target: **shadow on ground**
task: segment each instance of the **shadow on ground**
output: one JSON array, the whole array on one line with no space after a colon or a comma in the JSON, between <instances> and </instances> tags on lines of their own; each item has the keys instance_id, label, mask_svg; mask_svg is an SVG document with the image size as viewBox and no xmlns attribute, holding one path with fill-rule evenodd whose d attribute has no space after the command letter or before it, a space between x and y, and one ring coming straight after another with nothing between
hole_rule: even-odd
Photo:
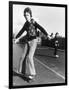
<instances>
[{"instance_id":1,"label":"shadow on ground","mask_svg":"<svg viewBox=\"0 0 69 90\"><path fill-rule=\"evenodd\" d=\"M30 80L27 76L20 74L19 74L14 71L13 72L13 76L17 76L21 78L21 79L25 81L30 82Z\"/></svg>"}]
</instances>

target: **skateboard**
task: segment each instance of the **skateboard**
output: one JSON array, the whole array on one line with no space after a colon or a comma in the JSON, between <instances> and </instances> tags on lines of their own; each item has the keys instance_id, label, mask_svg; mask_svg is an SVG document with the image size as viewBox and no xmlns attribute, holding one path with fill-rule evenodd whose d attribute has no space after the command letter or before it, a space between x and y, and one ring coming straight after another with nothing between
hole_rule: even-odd
<instances>
[{"instance_id":1,"label":"skateboard","mask_svg":"<svg viewBox=\"0 0 69 90\"><path fill-rule=\"evenodd\" d=\"M16 73L15 74L23 79L23 80L28 82L29 83L33 82L34 81L36 80L34 79L29 78L29 76L25 74L19 72L15 70L16 71L12 71Z\"/></svg>"}]
</instances>

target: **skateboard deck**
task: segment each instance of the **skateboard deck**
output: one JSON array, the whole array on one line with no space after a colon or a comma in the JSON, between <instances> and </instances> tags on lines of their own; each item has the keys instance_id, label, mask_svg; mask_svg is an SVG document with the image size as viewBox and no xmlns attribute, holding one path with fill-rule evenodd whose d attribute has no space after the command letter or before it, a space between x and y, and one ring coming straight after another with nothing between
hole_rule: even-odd
<instances>
[{"instance_id":1,"label":"skateboard deck","mask_svg":"<svg viewBox=\"0 0 69 90\"><path fill-rule=\"evenodd\" d=\"M21 77L21 78L29 83L33 82L34 80L35 79L30 79L28 75L21 73L15 70L16 71L12 71L18 76Z\"/></svg>"}]
</instances>

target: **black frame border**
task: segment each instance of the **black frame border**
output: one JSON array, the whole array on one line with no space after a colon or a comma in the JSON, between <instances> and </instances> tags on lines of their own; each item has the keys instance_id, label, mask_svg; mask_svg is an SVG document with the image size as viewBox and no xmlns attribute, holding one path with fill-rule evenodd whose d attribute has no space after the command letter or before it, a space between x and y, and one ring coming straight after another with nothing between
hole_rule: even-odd
<instances>
[{"instance_id":1,"label":"black frame border","mask_svg":"<svg viewBox=\"0 0 69 90\"><path fill-rule=\"evenodd\" d=\"M13 1L9 1L9 89L20 88L24 88L37 87L41 87L54 86L58 86L67 85L67 5L65 4L58 4L44 3L39 3L27 2ZM13 48L12 44L13 46L12 39L13 31L12 33L13 29L13 6L14 4L21 5L30 5L39 6L43 6L56 7L61 7L65 8L65 83L60 83L48 84L44 84L34 85L26 86L28 85L24 86L13 86L13 59L12 61L13 57Z\"/></svg>"}]
</instances>

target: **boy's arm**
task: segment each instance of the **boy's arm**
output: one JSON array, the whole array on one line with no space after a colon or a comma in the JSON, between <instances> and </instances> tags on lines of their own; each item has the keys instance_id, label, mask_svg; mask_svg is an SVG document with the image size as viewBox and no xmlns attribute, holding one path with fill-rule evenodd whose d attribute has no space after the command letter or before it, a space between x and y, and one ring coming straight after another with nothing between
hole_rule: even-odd
<instances>
[{"instance_id":1,"label":"boy's arm","mask_svg":"<svg viewBox=\"0 0 69 90\"><path fill-rule=\"evenodd\" d=\"M48 36L48 34L44 28L36 22L35 23L36 27L47 36Z\"/></svg>"},{"instance_id":2,"label":"boy's arm","mask_svg":"<svg viewBox=\"0 0 69 90\"><path fill-rule=\"evenodd\" d=\"M26 29L26 25L25 23L23 27L16 36L15 39L19 38Z\"/></svg>"}]
</instances>

